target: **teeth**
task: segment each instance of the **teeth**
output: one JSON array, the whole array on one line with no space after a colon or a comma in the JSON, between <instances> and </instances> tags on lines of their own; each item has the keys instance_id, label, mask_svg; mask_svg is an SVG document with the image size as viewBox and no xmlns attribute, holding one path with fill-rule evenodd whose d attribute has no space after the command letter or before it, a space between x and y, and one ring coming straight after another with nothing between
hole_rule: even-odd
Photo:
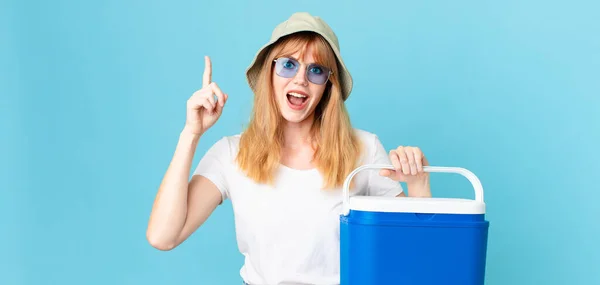
<instances>
[{"instance_id":1,"label":"teeth","mask_svg":"<svg viewBox=\"0 0 600 285\"><path fill-rule=\"evenodd\" d=\"M300 94L299 93L291 92L289 93L288 94L298 98L305 98L308 96Z\"/></svg>"}]
</instances>

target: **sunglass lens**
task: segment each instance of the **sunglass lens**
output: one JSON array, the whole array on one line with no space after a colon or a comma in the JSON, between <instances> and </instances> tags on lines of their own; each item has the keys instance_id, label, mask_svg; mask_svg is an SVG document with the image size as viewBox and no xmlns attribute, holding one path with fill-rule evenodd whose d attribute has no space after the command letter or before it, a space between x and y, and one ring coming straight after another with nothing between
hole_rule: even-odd
<instances>
[{"instance_id":1,"label":"sunglass lens","mask_svg":"<svg viewBox=\"0 0 600 285\"><path fill-rule=\"evenodd\" d=\"M308 80L314 83L319 85L323 84L328 80L329 74L329 69L323 66L315 64L311 64L308 68Z\"/></svg>"},{"instance_id":2,"label":"sunglass lens","mask_svg":"<svg viewBox=\"0 0 600 285\"><path fill-rule=\"evenodd\" d=\"M276 72L279 76L287 78L290 78L294 76L299 66L298 62L292 59L286 58L278 58L276 62Z\"/></svg>"}]
</instances>

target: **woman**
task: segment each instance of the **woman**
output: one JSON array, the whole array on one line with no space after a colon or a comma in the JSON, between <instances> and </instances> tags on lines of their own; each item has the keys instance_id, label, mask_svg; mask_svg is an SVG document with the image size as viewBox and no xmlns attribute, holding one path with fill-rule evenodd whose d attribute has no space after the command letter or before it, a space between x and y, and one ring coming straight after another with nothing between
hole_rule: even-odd
<instances>
[{"instance_id":1,"label":"woman","mask_svg":"<svg viewBox=\"0 0 600 285\"><path fill-rule=\"evenodd\" d=\"M352 127L344 104L352 88L352 79L340 55L337 37L324 21L307 13L296 13L275 28L270 42L260 49L247 72L248 81L256 95L249 127L241 134L222 138L211 147L198 164L188 184L188 178L196 145L203 135L220 117L228 97L211 78L211 61L206 57L203 87L192 95L187 104L187 118L173 158L158 191L148 226L147 237L151 245L161 250L169 250L180 244L194 232L224 199L231 199L234 211L237 239L240 252L246 257L240 272L242 279L249 284L339 284L339 216L341 208L341 185L349 173L359 165L375 163L392 163L396 169L372 173L364 171L353 178L352 195L406 196L398 181L407 182L409 196L430 197L429 177L421 168L428 163L418 148L401 146L387 154L376 135Z\"/></svg>"}]
</instances>

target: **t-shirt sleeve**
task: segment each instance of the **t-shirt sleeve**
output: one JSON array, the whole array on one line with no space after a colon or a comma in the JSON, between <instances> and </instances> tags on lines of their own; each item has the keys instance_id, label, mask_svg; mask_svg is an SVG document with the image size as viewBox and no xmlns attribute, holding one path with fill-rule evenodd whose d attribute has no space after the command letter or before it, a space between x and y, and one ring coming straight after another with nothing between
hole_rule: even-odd
<instances>
[{"instance_id":1,"label":"t-shirt sleeve","mask_svg":"<svg viewBox=\"0 0 600 285\"><path fill-rule=\"evenodd\" d=\"M192 175L200 175L205 177L215 184L222 196L222 201L226 200L229 197L228 186L226 175L231 158L231 150L228 138L224 137L211 146L208 151L204 154Z\"/></svg>"},{"instance_id":2,"label":"t-shirt sleeve","mask_svg":"<svg viewBox=\"0 0 600 285\"><path fill-rule=\"evenodd\" d=\"M379 174L380 170L377 169L370 171L368 183L368 195L373 196L396 196L404 191L400 183L391 179L387 177L382 176ZM371 149L372 158L370 164L391 164L388 154L377 136L373 135L373 139Z\"/></svg>"}]
</instances>

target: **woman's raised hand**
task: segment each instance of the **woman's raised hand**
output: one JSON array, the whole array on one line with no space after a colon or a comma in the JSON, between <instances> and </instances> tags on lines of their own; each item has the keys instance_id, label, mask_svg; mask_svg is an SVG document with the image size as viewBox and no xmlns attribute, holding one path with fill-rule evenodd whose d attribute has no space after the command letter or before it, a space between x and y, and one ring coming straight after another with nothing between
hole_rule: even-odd
<instances>
[{"instance_id":1,"label":"woman's raised hand","mask_svg":"<svg viewBox=\"0 0 600 285\"><path fill-rule=\"evenodd\" d=\"M185 129L194 134L201 135L214 125L222 113L223 109L228 97L228 95L222 92L218 85L214 82L211 81L212 71L211 61L209 57L205 55L205 67L202 88L194 92L187 102L187 111ZM218 98L215 100L214 95Z\"/></svg>"}]
</instances>

